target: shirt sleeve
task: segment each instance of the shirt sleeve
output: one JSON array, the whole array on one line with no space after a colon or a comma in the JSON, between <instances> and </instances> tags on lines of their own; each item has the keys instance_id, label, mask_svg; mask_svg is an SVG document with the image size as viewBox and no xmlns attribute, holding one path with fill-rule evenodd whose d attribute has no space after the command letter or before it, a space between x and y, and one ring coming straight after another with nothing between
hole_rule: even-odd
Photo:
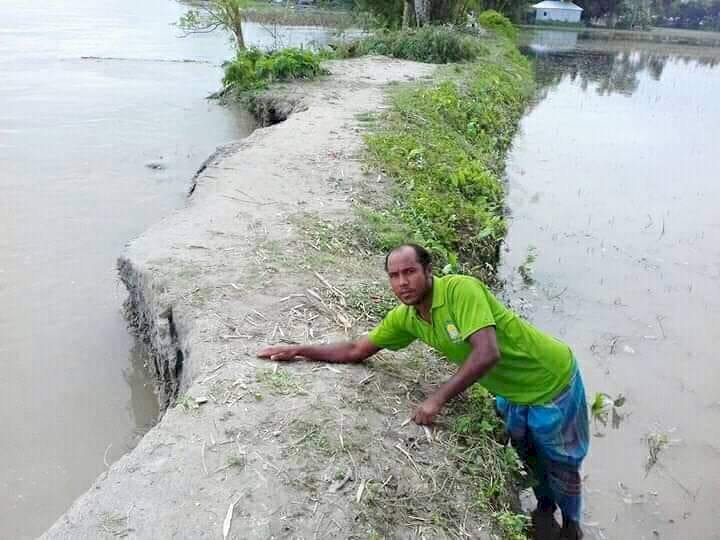
<instances>
[{"instance_id":1,"label":"shirt sleeve","mask_svg":"<svg viewBox=\"0 0 720 540\"><path fill-rule=\"evenodd\" d=\"M467 340L471 335L480 330L496 324L484 285L478 280L469 277L458 280L448 288L448 295L447 300L456 325L462 339Z\"/></svg>"},{"instance_id":2,"label":"shirt sleeve","mask_svg":"<svg viewBox=\"0 0 720 540\"><path fill-rule=\"evenodd\" d=\"M387 349L395 351L409 346L416 338L407 330L403 324L403 315L400 311L403 306L398 306L389 312L385 317L368 335L369 342L382 349Z\"/></svg>"}]
</instances>

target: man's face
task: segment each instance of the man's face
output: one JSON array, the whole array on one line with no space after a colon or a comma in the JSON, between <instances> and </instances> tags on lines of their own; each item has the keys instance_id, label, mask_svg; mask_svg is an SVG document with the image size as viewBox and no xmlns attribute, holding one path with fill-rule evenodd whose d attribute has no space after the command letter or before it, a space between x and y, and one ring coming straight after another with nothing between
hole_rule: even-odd
<instances>
[{"instance_id":1,"label":"man's face","mask_svg":"<svg viewBox=\"0 0 720 540\"><path fill-rule=\"evenodd\" d=\"M409 247L405 247L392 253L389 258L387 271L391 287L394 293L401 302L407 305L417 305L423 301L431 286L432 272L430 264L425 270L417 260L415 250Z\"/></svg>"}]
</instances>

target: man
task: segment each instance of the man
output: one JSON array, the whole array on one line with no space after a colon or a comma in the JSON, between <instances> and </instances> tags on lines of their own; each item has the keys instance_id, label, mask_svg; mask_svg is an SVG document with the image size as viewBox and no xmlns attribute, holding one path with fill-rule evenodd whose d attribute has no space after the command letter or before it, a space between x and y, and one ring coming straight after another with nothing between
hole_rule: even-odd
<instances>
[{"instance_id":1,"label":"man","mask_svg":"<svg viewBox=\"0 0 720 540\"><path fill-rule=\"evenodd\" d=\"M470 276L452 275L438 278L433 276L430 253L416 244L405 244L394 249L386 256L385 265L391 287L401 304L391 310L380 324L367 335L355 341L325 345L288 345L267 347L258 353L259 357L275 360L291 360L297 358L337 363L359 363L382 349L399 350L419 339L437 350L459 367L456 373L417 408L412 419L419 425L430 424L446 403L477 381L496 396L496 406L504 420L512 441L520 456L533 471L538 483L534 489L538 502L536 514L554 522L553 514L559 505L563 516L561 538L574 540L583 537L579 524L581 512L581 481L579 471L589 445L588 418L583 383L572 352L567 345L539 331L503 306L480 281Z\"/></svg>"}]
</instances>

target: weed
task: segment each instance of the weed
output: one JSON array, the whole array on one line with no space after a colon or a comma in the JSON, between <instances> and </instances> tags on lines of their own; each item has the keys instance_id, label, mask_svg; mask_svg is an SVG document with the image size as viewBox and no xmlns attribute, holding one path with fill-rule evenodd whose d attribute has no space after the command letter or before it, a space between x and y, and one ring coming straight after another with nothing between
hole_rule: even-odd
<instances>
[{"instance_id":1,"label":"weed","mask_svg":"<svg viewBox=\"0 0 720 540\"><path fill-rule=\"evenodd\" d=\"M505 511L493 513L493 517L499 527L502 534L502 538L506 540L526 540L530 521L529 516L505 510Z\"/></svg>"},{"instance_id":2,"label":"weed","mask_svg":"<svg viewBox=\"0 0 720 540\"><path fill-rule=\"evenodd\" d=\"M529 246L525 257L522 263L518 267L518 271L523 281L527 285L532 285L534 281L532 274L532 266L536 260L537 256L537 249L533 246Z\"/></svg>"},{"instance_id":3,"label":"weed","mask_svg":"<svg viewBox=\"0 0 720 540\"><path fill-rule=\"evenodd\" d=\"M246 463L245 457L243 456L231 456L227 458L227 463L228 467L234 467L241 468L245 467Z\"/></svg>"},{"instance_id":4,"label":"weed","mask_svg":"<svg viewBox=\"0 0 720 540\"><path fill-rule=\"evenodd\" d=\"M314 422L301 419L296 419L290 423L290 432L295 439L290 442L290 447L296 450L302 447L318 451L323 454L329 455L333 453L333 448L326 433L321 425Z\"/></svg>"},{"instance_id":5,"label":"weed","mask_svg":"<svg viewBox=\"0 0 720 540\"><path fill-rule=\"evenodd\" d=\"M461 406L461 410L455 412L455 420L454 431L459 434L464 435L482 435L489 436L497 440L503 440L505 437L505 428L496 413L493 398L481 385L473 385L468 393L468 399Z\"/></svg>"},{"instance_id":6,"label":"weed","mask_svg":"<svg viewBox=\"0 0 720 540\"><path fill-rule=\"evenodd\" d=\"M269 386L272 392L279 395L305 395L306 391L295 379L289 372L283 369L265 369L256 371L256 380L260 383ZM261 394L255 394L256 400L259 395L262 400Z\"/></svg>"},{"instance_id":7,"label":"weed","mask_svg":"<svg viewBox=\"0 0 720 540\"><path fill-rule=\"evenodd\" d=\"M596 393L590 408L591 415L594 422L607 426L608 420L610 417L612 427L617 429L625 416L618 410L625 404L625 398L621 393L614 399L609 395L605 393Z\"/></svg>"},{"instance_id":8,"label":"weed","mask_svg":"<svg viewBox=\"0 0 720 540\"><path fill-rule=\"evenodd\" d=\"M186 412L188 412L199 409L199 406L195 399L191 396L186 394L183 394L176 399L176 404L175 406L182 409Z\"/></svg>"},{"instance_id":9,"label":"weed","mask_svg":"<svg viewBox=\"0 0 720 540\"><path fill-rule=\"evenodd\" d=\"M657 464L660 452L671 442L667 432L653 431L646 436L646 440L648 447L648 455L645 466L646 477L652 468Z\"/></svg>"}]
</instances>

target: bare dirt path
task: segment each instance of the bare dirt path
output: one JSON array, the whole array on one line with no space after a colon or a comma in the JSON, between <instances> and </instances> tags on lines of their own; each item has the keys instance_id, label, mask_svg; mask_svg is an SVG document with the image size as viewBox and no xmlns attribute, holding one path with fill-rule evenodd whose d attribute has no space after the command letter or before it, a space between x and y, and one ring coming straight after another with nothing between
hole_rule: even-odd
<instances>
[{"instance_id":1,"label":"bare dirt path","mask_svg":"<svg viewBox=\"0 0 720 540\"><path fill-rule=\"evenodd\" d=\"M120 266L134 303L133 321L155 349L154 367L169 393L179 388L178 406L172 407L132 452L110 467L46 534L47 538L92 538L123 535L141 538L193 537L291 538L435 535L451 528L473 538L485 535L462 498L473 495L454 486L441 443L430 444L417 426L401 426L424 383L417 373L412 381L372 370L373 366L324 366L306 363L277 365L254 358L262 343L281 340L324 340L363 330L364 325L343 308L346 292L354 280L380 279L376 260L348 260L301 248L301 216L315 215L327 220L348 218L353 198L362 185L381 185L384 179L362 173L359 115L382 109L386 85L431 76L433 66L380 58L365 58L328 64L333 75L322 81L290 87L283 93L303 105L283 123L261 129L217 155L200 174L188 206L162 222L128 246ZM463 509L465 517L446 524L437 502ZM374 267L374 277L362 274ZM314 274L325 263L322 276Z\"/></svg>"}]
</instances>

